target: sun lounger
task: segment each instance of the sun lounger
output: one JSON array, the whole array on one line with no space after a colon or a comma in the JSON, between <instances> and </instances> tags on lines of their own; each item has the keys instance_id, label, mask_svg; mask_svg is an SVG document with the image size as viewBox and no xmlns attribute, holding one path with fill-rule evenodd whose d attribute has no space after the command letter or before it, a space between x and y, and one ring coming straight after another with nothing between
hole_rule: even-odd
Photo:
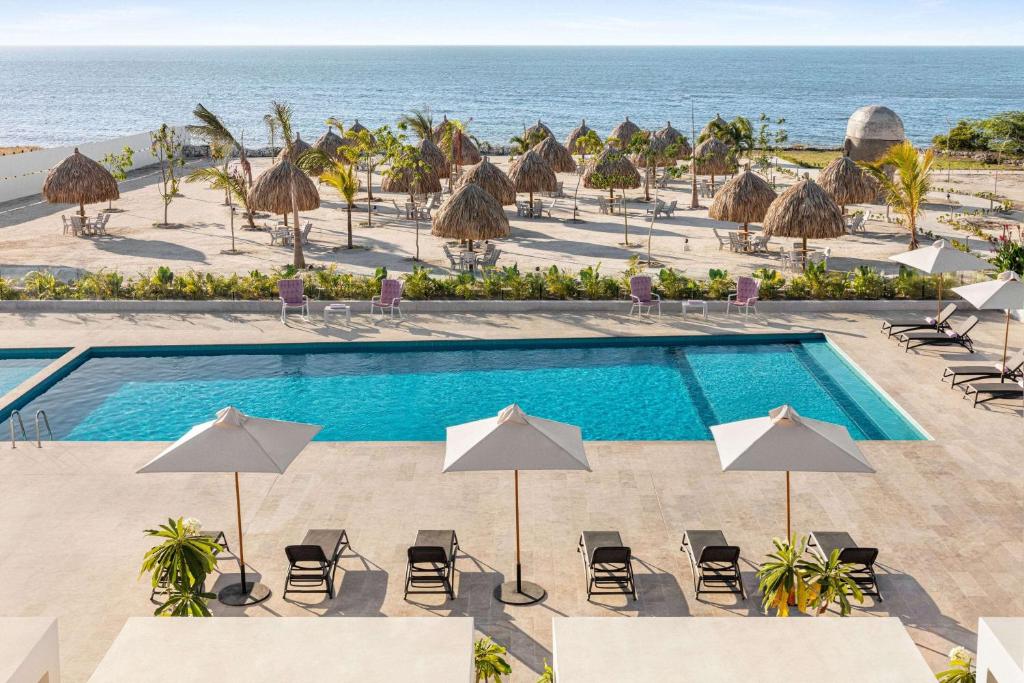
<instances>
[{"instance_id":1,"label":"sun lounger","mask_svg":"<svg viewBox=\"0 0 1024 683\"><path fill-rule=\"evenodd\" d=\"M623 544L619 531L584 531L581 535L577 549L582 556L587 582L587 590L588 602L594 594L629 594L636 600L637 595L631 561L631 549Z\"/></svg>"},{"instance_id":2,"label":"sun lounger","mask_svg":"<svg viewBox=\"0 0 1024 683\"><path fill-rule=\"evenodd\" d=\"M937 318L927 317L917 317L882 321L881 332L886 334L890 338L895 334L919 330L927 330L940 332L947 328L949 319L957 309L956 304L950 303L940 311Z\"/></svg>"},{"instance_id":3,"label":"sun lounger","mask_svg":"<svg viewBox=\"0 0 1024 683\"><path fill-rule=\"evenodd\" d=\"M973 406L993 400L1000 399L1019 399L1024 398L1024 388L1019 381L1009 381L1007 382L974 382L967 384L964 396L968 398L973 397Z\"/></svg>"},{"instance_id":4,"label":"sun lounger","mask_svg":"<svg viewBox=\"0 0 1024 683\"><path fill-rule=\"evenodd\" d=\"M686 530L683 535L680 549L686 552L689 559L692 572L695 591L698 598L703 593L739 593L744 600L746 598L739 566L740 548L728 544L722 531L718 530ZM723 586L721 589L707 590L708 585Z\"/></svg>"},{"instance_id":5,"label":"sun lounger","mask_svg":"<svg viewBox=\"0 0 1024 683\"><path fill-rule=\"evenodd\" d=\"M901 345L905 345L905 351L921 346L936 345L957 345L965 348L973 354L973 342L968 334L977 324L979 319L975 316L971 316L959 324L953 322L948 329L941 332L909 332L901 333L898 338Z\"/></svg>"},{"instance_id":6,"label":"sun lounger","mask_svg":"<svg viewBox=\"0 0 1024 683\"><path fill-rule=\"evenodd\" d=\"M855 582L865 595L876 596L880 602L884 601L878 587L874 566L878 553L878 548L859 547L854 541L850 535L844 532L814 531L809 536L808 549L824 559L828 558L834 549L839 551L839 561L853 566L849 576Z\"/></svg>"},{"instance_id":7,"label":"sun lounger","mask_svg":"<svg viewBox=\"0 0 1024 683\"><path fill-rule=\"evenodd\" d=\"M330 598L334 598L334 579L338 562L349 543L346 531L334 529L314 529L307 532L301 544L286 546L285 551L289 566L285 584L284 595L290 593L326 593Z\"/></svg>"},{"instance_id":8,"label":"sun lounger","mask_svg":"<svg viewBox=\"0 0 1024 683\"><path fill-rule=\"evenodd\" d=\"M417 533L415 544L407 549L408 560L405 583L405 598L411 593L447 594L451 599L455 599L454 584L454 576L456 557L459 546L455 530L421 530ZM423 586L426 590L418 589Z\"/></svg>"},{"instance_id":9,"label":"sun lounger","mask_svg":"<svg viewBox=\"0 0 1024 683\"><path fill-rule=\"evenodd\" d=\"M943 370L942 382L951 377L951 388L970 382L974 382L982 379L999 378L1016 379L1024 373L1024 350L1020 350L1008 359L1005 367L999 362L986 365L979 364L950 366Z\"/></svg>"}]
</instances>

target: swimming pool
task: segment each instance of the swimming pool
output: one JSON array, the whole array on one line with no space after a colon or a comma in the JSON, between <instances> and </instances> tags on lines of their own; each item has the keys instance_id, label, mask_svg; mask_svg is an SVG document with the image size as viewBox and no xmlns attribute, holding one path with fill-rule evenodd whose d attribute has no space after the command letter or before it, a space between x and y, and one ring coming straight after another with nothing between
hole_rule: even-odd
<instances>
[{"instance_id":1,"label":"swimming pool","mask_svg":"<svg viewBox=\"0 0 1024 683\"><path fill-rule=\"evenodd\" d=\"M45 408L56 438L70 440L174 440L194 424L211 418L217 409L231 404L252 415L323 424L318 439L344 441L440 441L446 426L489 416L513 401L537 416L579 424L587 440L707 440L713 424L758 416L785 402L806 416L847 425L855 439L922 439L927 437L820 334L445 342L415 342L195 347L95 348L62 378L43 389L21 411L28 415Z\"/></svg>"},{"instance_id":2,"label":"swimming pool","mask_svg":"<svg viewBox=\"0 0 1024 683\"><path fill-rule=\"evenodd\" d=\"M3 395L34 375L48 365L56 358L63 354L68 349L9 349L0 351L0 395Z\"/></svg>"}]
</instances>

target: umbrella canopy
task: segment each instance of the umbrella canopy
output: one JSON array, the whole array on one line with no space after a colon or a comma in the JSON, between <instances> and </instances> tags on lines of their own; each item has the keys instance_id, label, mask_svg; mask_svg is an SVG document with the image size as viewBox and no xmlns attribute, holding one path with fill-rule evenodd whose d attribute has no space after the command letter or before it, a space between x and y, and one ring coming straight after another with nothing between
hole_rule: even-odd
<instances>
[{"instance_id":1,"label":"umbrella canopy","mask_svg":"<svg viewBox=\"0 0 1024 683\"><path fill-rule=\"evenodd\" d=\"M1001 273L993 280L954 288L953 291L980 310L1005 310L1004 347L1003 349L1001 374L1005 372L1008 350L1008 342L1010 315L1010 311L1024 308L1024 285L1019 274L1011 271L1006 271Z\"/></svg>"},{"instance_id":2,"label":"umbrella canopy","mask_svg":"<svg viewBox=\"0 0 1024 683\"><path fill-rule=\"evenodd\" d=\"M727 126L729 124L719 113L702 129L698 139L704 140L710 137L714 137L714 128Z\"/></svg>"},{"instance_id":3,"label":"umbrella canopy","mask_svg":"<svg viewBox=\"0 0 1024 683\"><path fill-rule=\"evenodd\" d=\"M85 217L84 205L88 204L119 199L119 191L117 181L108 170L98 163L82 154L75 148L74 153L64 159L49 171L43 184L42 191L44 198L51 203L78 204L80 208L80 216Z\"/></svg>"},{"instance_id":4,"label":"umbrella canopy","mask_svg":"<svg viewBox=\"0 0 1024 683\"><path fill-rule=\"evenodd\" d=\"M514 470L516 550L516 580L503 583L494 592L499 601L512 604L531 604L542 599L546 593L540 586L522 580L519 513L519 470L590 470L583 444L581 430L575 426L526 415L517 405L513 404L500 411L497 416L447 428L443 472Z\"/></svg>"},{"instance_id":5,"label":"umbrella canopy","mask_svg":"<svg viewBox=\"0 0 1024 683\"><path fill-rule=\"evenodd\" d=\"M577 140L585 135L592 130L586 123L584 118L579 126L569 133L565 141L564 146L571 151L575 151L575 145Z\"/></svg>"},{"instance_id":6,"label":"umbrella canopy","mask_svg":"<svg viewBox=\"0 0 1024 683\"><path fill-rule=\"evenodd\" d=\"M292 162L296 162L303 153L311 148L311 145L301 139L301 135L297 133L296 138L291 145L285 147L278 153L277 160L287 159Z\"/></svg>"},{"instance_id":7,"label":"umbrella canopy","mask_svg":"<svg viewBox=\"0 0 1024 683\"><path fill-rule=\"evenodd\" d=\"M538 119L536 124L525 129L523 137L527 140L531 139L532 136L536 135L541 136L544 138L548 138L553 137L553 133L550 128L539 119Z\"/></svg>"},{"instance_id":8,"label":"umbrella canopy","mask_svg":"<svg viewBox=\"0 0 1024 683\"><path fill-rule=\"evenodd\" d=\"M665 126L652 134L652 145L662 163L667 163L690 157L692 153L692 149L685 136L671 125L670 120ZM674 144L677 148L674 153L668 153L668 148Z\"/></svg>"},{"instance_id":9,"label":"umbrella canopy","mask_svg":"<svg viewBox=\"0 0 1024 683\"><path fill-rule=\"evenodd\" d=\"M451 169L444 154L430 138L424 138L416 145L424 162L432 168L439 178L446 178L450 175Z\"/></svg>"},{"instance_id":10,"label":"umbrella canopy","mask_svg":"<svg viewBox=\"0 0 1024 683\"><path fill-rule=\"evenodd\" d=\"M817 182L844 210L846 205L873 202L878 196L880 189L875 181L855 162L847 156L843 155L831 162L819 173Z\"/></svg>"},{"instance_id":11,"label":"umbrella canopy","mask_svg":"<svg viewBox=\"0 0 1024 683\"><path fill-rule=\"evenodd\" d=\"M344 146L344 141L342 137L333 132L333 128L329 126L326 132L314 142L313 147L324 154L333 159L338 158L338 148Z\"/></svg>"},{"instance_id":12,"label":"umbrella canopy","mask_svg":"<svg viewBox=\"0 0 1024 683\"><path fill-rule=\"evenodd\" d=\"M485 158L480 162L467 168L464 174L460 177L459 186L471 183L475 183L484 189L502 205L513 205L515 201L515 188L508 176L497 166Z\"/></svg>"},{"instance_id":13,"label":"umbrella canopy","mask_svg":"<svg viewBox=\"0 0 1024 683\"><path fill-rule=\"evenodd\" d=\"M893 261L909 266L928 274L935 274L955 272L984 270L992 268L991 264L978 257L950 246L945 240L937 240L931 246L908 251L889 257Z\"/></svg>"},{"instance_id":14,"label":"umbrella canopy","mask_svg":"<svg viewBox=\"0 0 1024 683\"><path fill-rule=\"evenodd\" d=\"M531 149L516 159L512 164L508 175L516 191L529 193L554 191L557 186L557 177L551 166L535 149Z\"/></svg>"},{"instance_id":15,"label":"umbrella canopy","mask_svg":"<svg viewBox=\"0 0 1024 683\"><path fill-rule=\"evenodd\" d=\"M556 173L563 172L567 173L574 172L577 166L576 162L571 153L552 136L548 136L532 148L543 160L547 162Z\"/></svg>"},{"instance_id":16,"label":"umbrella canopy","mask_svg":"<svg viewBox=\"0 0 1024 683\"><path fill-rule=\"evenodd\" d=\"M709 137L698 145L693 152L695 167L698 175L723 175L734 170L736 164L730 157L730 149L724 142L713 137Z\"/></svg>"},{"instance_id":17,"label":"umbrella canopy","mask_svg":"<svg viewBox=\"0 0 1024 683\"><path fill-rule=\"evenodd\" d=\"M589 162L585 170L582 179L584 187L592 189L633 189L641 186L641 177L636 168L626 155L613 147L608 146Z\"/></svg>"},{"instance_id":18,"label":"umbrella canopy","mask_svg":"<svg viewBox=\"0 0 1024 683\"><path fill-rule=\"evenodd\" d=\"M789 490L789 473L793 471L870 473L874 471L852 439L844 426L802 417L788 404L770 411L769 416L712 426L711 430L719 455L723 471L785 471L787 484L787 539L791 537Z\"/></svg>"},{"instance_id":19,"label":"umbrella canopy","mask_svg":"<svg viewBox=\"0 0 1024 683\"><path fill-rule=\"evenodd\" d=\"M432 137L434 142L439 144L444 135L445 131L450 124L447 118L447 115L444 115L442 121L436 126L434 128L432 132Z\"/></svg>"},{"instance_id":20,"label":"umbrella canopy","mask_svg":"<svg viewBox=\"0 0 1024 683\"><path fill-rule=\"evenodd\" d=\"M197 472L217 472L234 473L241 581L222 590L219 597L222 602L233 605L249 605L265 600L270 594L269 589L260 583L247 583L240 501L239 472L282 474L305 447L322 428L316 425L250 417L230 406L218 411L216 419L194 426L183 436L140 469L138 473Z\"/></svg>"},{"instance_id":21,"label":"umbrella canopy","mask_svg":"<svg viewBox=\"0 0 1024 683\"><path fill-rule=\"evenodd\" d=\"M313 210L319 207L320 199L315 184L293 163L287 159L281 159L259 176L249 191L249 209L280 214L286 214L294 209L301 211ZM293 208L291 189L294 182L296 205Z\"/></svg>"},{"instance_id":22,"label":"umbrella canopy","mask_svg":"<svg viewBox=\"0 0 1024 683\"><path fill-rule=\"evenodd\" d=\"M443 150L446 156L459 165L468 165L478 163L483 159L478 149L468 136L461 131L455 131L453 135L452 150ZM455 150L459 151L456 159Z\"/></svg>"},{"instance_id":23,"label":"umbrella canopy","mask_svg":"<svg viewBox=\"0 0 1024 683\"><path fill-rule=\"evenodd\" d=\"M789 237L802 239L805 245L808 238L820 239L841 237L845 234L846 226L841 210L828 194L808 177L789 188L772 202L763 220L764 234L768 236Z\"/></svg>"},{"instance_id":24,"label":"umbrella canopy","mask_svg":"<svg viewBox=\"0 0 1024 683\"><path fill-rule=\"evenodd\" d=\"M718 220L742 223L745 231L749 223L762 221L770 206L777 196L775 192L765 180L749 170L745 170L728 181L716 193L709 210L709 217Z\"/></svg>"},{"instance_id":25,"label":"umbrella canopy","mask_svg":"<svg viewBox=\"0 0 1024 683\"><path fill-rule=\"evenodd\" d=\"M617 125L611 132L610 137L618 141L617 146L626 146L635 134L641 131L641 128L630 120L627 115L624 121Z\"/></svg>"},{"instance_id":26,"label":"umbrella canopy","mask_svg":"<svg viewBox=\"0 0 1024 683\"><path fill-rule=\"evenodd\" d=\"M480 185L473 182L463 184L443 202L434 215L431 234L443 238L465 240L482 240L506 237L510 230L509 222L500 203Z\"/></svg>"},{"instance_id":27,"label":"umbrella canopy","mask_svg":"<svg viewBox=\"0 0 1024 683\"><path fill-rule=\"evenodd\" d=\"M432 165L428 170L420 174L421 178L410 185L413 175L410 169L403 169L397 176L386 172L381 184L382 191L402 193L423 194L443 191L439 176Z\"/></svg>"}]
</instances>

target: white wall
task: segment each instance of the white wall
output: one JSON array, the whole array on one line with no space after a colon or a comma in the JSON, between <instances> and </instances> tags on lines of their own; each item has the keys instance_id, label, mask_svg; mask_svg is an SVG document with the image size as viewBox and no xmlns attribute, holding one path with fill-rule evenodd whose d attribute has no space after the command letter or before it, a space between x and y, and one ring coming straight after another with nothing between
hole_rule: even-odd
<instances>
[{"instance_id":1,"label":"white wall","mask_svg":"<svg viewBox=\"0 0 1024 683\"><path fill-rule=\"evenodd\" d=\"M54 617L0 617L0 680L9 683L60 683L58 623Z\"/></svg>"},{"instance_id":2,"label":"white wall","mask_svg":"<svg viewBox=\"0 0 1024 683\"><path fill-rule=\"evenodd\" d=\"M11 155L0 156L0 203L39 194L49 169L74 152L75 146L67 146ZM156 163L155 157L151 154L149 132L142 133L96 142L77 144L80 152L98 162L108 153L120 153L124 146L129 146L135 151L133 169L144 167ZM183 142L187 145L188 139L184 127L175 127Z\"/></svg>"}]
</instances>

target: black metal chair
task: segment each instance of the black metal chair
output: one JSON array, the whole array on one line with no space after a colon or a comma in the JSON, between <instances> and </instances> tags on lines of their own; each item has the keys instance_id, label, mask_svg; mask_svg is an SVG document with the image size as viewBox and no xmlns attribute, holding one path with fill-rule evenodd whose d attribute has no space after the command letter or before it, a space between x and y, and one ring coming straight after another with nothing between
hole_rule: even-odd
<instances>
[{"instance_id":1,"label":"black metal chair","mask_svg":"<svg viewBox=\"0 0 1024 683\"><path fill-rule=\"evenodd\" d=\"M689 559L692 572L695 591L698 598L703 593L725 593L740 594L745 601L746 597L739 565L740 550L738 546L728 545L723 532L719 530L686 530L683 535L680 549L686 552ZM704 587L709 585L724 587L711 590Z\"/></svg>"},{"instance_id":2,"label":"black metal chair","mask_svg":"<svg viewBox=\"0 0 1024 683\"><path fill-rule=\"evenodd\" d=\"M406 575L404 597L407 598L410 593L429 594L445 594L455 600L454 579L456 557L459 546L455 530L420 530L417 534L415 544L407 549L408 561Z\"/></svg>"},{"instance_id":3,"label":"black metal chair","mask_svg":"<svg viewBox=\"0 0 1024 683\"><path fill-rule=\"evenodd\" d=\"M286 546L285 551L289 566L283 595L290 593L326 593L330 599L334 597L334 580L338 562L349 543L346 531L333 529L314 529L307 532L301 544Z\"/></svg>"},{"instance_id":4,"label":"black metal chair","mask_svg":"<svg viewBox=\"0 0 1024 683\"><path fill-rule=\"evenodd\" d=\"M849 534L844 532L815 531L810 534L808 545L808 549L823 559L827 559L835 549L839 551L839 561L853 566L849 576L861 590L863 594L877 597L880 603L884 601L879 589L874 567L879 549L871 547L859 547Z\"/></svg>"},{"instance_id":5,"label":"black metal chair","mask_svg":"<svg viewBox=\"0 0 1024 683\"><path fill-rule=\"evenodd\" d=\"M615 531L583 531L576 550L581 553L587 580L588 602L593 595L606 594L629 594L636 600L637 594L631 560L631 549L623 544L620 534Z\"/></svg>"}]
</instances>

